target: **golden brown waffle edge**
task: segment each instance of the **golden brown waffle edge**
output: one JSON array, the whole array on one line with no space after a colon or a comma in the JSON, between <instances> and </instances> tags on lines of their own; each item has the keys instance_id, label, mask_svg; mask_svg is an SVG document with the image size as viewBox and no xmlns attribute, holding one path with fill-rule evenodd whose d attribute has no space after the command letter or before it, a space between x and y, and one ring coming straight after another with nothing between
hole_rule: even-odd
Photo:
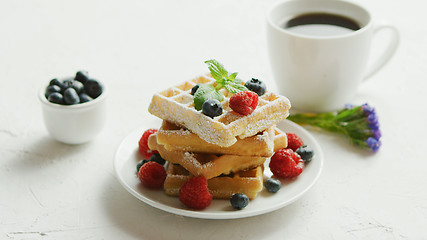
<instances>
[{"instance_id":1,"label":"golden brown waffle edge","mask_svg":"<svg viewBox=\"0 0 427 240\"><path fill-rule=\"evenodd\" d=\"M283 147L286 147L286 139L276 140L276 138L280 136L276 131L274 126L269 127L268 129L253 136L243 139L237 138L237 142L229 147L223 147L209 143L200 138L198 135L167 121L163 121L159 131L156 133L157 137L157 143L164 146L165 149L169 151L177 151L198 152L202 153L225 154L251 156L258 156L267 157L271 156L274 150L275 141Z\"/></svg>"},{"instance_id":2,"label":"golden brown waffle edge","mask_svg":"<svg viewBox=\"0 0 427 240\"><path fill-rule=\"evenodd\" d=\"M241 171L228 175L222 175L214 178L208 179L208 188L214 199L228 199L235 193L242 193L247 195L250 199L254 199L263 188L263 173L264 167L261 165L245 171ZM190 173L180 165L169 163L167 167L167 176L164 185L165 194L172 196L178 196L181 186L192 177L192 174Z\"/></svg>"},{"instance_id":3,"label":"golden brown waffle edge","mask_svg":"<svg viewBox=\"0 0 427 240\"><path fill-rule=\"evenodd\" d=\"M156 150L166 161L181 165L192 174L197 176L201 175L209 179L220 175L247 169L263 164L267 158L265 157L248 156L230 155L226 154L220 155L201 153L195 153L180 151L168 151L161 145L157 143L157 138L156 134L151 134L148 140L148 145L151 150Z\"/></svg>"}]
</instances>

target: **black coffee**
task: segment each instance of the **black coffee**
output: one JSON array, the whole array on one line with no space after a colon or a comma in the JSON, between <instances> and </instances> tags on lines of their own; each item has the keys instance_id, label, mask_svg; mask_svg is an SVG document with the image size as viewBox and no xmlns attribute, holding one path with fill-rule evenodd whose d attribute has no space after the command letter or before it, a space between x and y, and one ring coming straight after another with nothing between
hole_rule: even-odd
<instances>
[{"instance_id":1,"label":"black coffee","mask_svg":"<svg viewBox=\"0 0 427 240\"><path fill-rule=\"evenodd\" d=\"M292 32L312 36L329 36L340 35L356 31L361 28L359 24L354 20L351 19L344 16L326 13L308 13L301 15L297 16L286 22L283 27Z\"/></svg>"}]
</instances>

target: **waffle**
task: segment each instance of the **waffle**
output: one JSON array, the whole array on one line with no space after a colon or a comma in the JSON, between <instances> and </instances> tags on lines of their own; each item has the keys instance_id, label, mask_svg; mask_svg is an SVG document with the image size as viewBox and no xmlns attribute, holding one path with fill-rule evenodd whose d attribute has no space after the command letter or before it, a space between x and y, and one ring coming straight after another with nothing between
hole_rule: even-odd
<instances>
[{"instance_id":1,"label":"waffle","mask_svg":"<svg viewBox=\"0 0 427 240\"><path fill-rule=\"evenodd\" d=\"M269 157L273 153L274 141L274 126L270 127L266 130L251 137L243 139L238 138L235 144L229 147L221 147L215 144L209 143L203 140L197 135L187 130L167 121L163 121L162 125L157 133L157 143L163 145L166 150L171 151L180 151L197 152L219 154L244 155L245 156L258 156Z\"/></svg>"},{"instance_id":2,"label":"waffle","mask_svg":"<svg viewBox=\"0 0 427 240\"><path fill-rule=\"evenodd\" d=\"M273 152L275 152L279 150L279 149L286 148L288 145L287 137L286 133L282 132L281 130L276 127L274 130L274 145Z\"/></svg>"},{"instance_id":3,"label":"waffle","mask_svg":"<svg viewBox=\"0 0 427 240\"><path fill-rule=\"evenodd\" d=\"M270 157L276 150L287 147L287 138L285 133L273 126L262 132L254 136L243 139L238 138L235 144L229 147L221 147L217 145L209 143L201 139L195 134L186 129L164 120L159 130L156 134L157 138L157 143L164 146L165 149L169 151L178 151L197 152L219 154L225 154L249 156L257 156Z\"/></svg>"},{"instance_id":4,"label":"waffle","mask_svg":"<svg viewBox=\"0 0 427 240\"><path fill-rule=\"evenodd\" d=\"M243 139L247 137L252 136L262 131L286 118L289 114L290 104L289 100L285 97L269 92L259 97L259 102L257 107L254 112L246 116L238 115L232 111L228 104L229 99L232 94L223 88L221 90L225 97L221 103L223 107L223 114L215 118L211 118L194 109L194 98L191 94L192 87L197 84L216 84L215 80L208 75L204 75L153 95L149 108L150 113L164 120L167 120L181 126L183 126L207 142L221 146L226 147L233 145L237 141L236 137Z\"/></svg>"},{"instance_id":5,"label":"waffle","mask_svg":"<svg viewBox=\"0 0 427 240\"><path fill-rule=\"evenodd\" d=\"M148 140L148 145L151 150L157 150L162 157L169 162L181 165L191 173L196 176L201 175L205 176L208 179L218 176L222 174L226 174L255 167L265 162L267 158L265 157L242 156L236 155L220 155L199 153L195 153L180 151L168 151L161 145L157 143L157 134L151 134Z\"/></svg>"},{"instance_id":6,"label":"waffle","mask_svg":"<svg viewBox=\"0 0 427 240\"><path fill-rule=\"evenodd\" d=\"M220 199L228 199L235 193L242 193L247 195L250 199L254 199L259 192L263 189L263 164L252 169L227 175L222 175L214 178L208 179L208 187L210 192L213 196L213 198ZM173 196L178 196L181 187L192 175L188 171L178 164L173 164L169 163L167 167L167 176L163 186L166 194Z\"/></svg>"}]
</instances>

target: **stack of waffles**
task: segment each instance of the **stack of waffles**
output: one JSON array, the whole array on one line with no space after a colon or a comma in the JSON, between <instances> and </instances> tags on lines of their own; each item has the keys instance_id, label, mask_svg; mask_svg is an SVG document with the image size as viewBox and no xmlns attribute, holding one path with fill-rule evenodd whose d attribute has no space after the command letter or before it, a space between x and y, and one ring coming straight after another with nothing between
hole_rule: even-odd
<instances>
[{"instance_id":1,"label":"stack of waffles","mask_svg":"<svg viewBox=\"0 0 427 240\"><path fill-rule=\"evenodd\" d=\"M208 188L215 199L229 199L233 193L245 193L251 200L263 189L263 179L264 163L276 150L287 146L287 139L285 134L274 126L287 117L289 113L290 105L289 100L282 96L269 92L259 97L258 107L251 114L244 116L234 113L228 105L228 101L232 94L224 89L220 89L225 97L221 103L223 107L222 115L212 118L194 109L194 98L191 94L191 89L198 84L216 84L215 80L209 75L204 75L168 89L154 95L149 108L149 112L163 120L162 124L157 133L151 135L148 140L148 145L151 150L156 150L168 162L167 169L167 175L164 185L164 189L167 195L177 196L182 185L193 176L204 176L208 181Z\"/></svg>"}]
</instances>

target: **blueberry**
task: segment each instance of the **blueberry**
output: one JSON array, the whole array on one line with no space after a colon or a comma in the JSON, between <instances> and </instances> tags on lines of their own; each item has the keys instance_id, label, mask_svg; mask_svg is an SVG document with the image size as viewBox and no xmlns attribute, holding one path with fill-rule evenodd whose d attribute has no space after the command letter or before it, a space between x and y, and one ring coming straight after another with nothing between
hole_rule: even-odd
<instances>
[{"instance_id":1,"label":"blueberry","mask_svg":"<svg viewBox=\"0 0 427 240\"><path fill-rule=\"evenodd\" d=\"M63 92L68 88L74 88L78 94L79 94L84 91L84 86L81 82L71 79L64 79L62 83L63 87L62 88L62 92Z\"/></svg>"},{"instance_id":2,"label":"blueberry","mask_svg":"<svg viewBox=\"0 0 427 240\"><path fill-rule=\"evenodd\" d=\"M92 98L85 93L81 93L79 94L80 102L81 103L83 103L88 102L94 99L92 99Z\"/></svg>"},{"instance_id":3,"label":"blueberry","mask_svg":"<svg viewBox=\"0 0 427 240\"><path fill-rule=\"evenodd\" d=\"M86 80L89 80L89 76L87 71L78 71L76 74L74 79L84 84L88 81Z\"/></svg>"},{"instance_id":4,"label":"blueberry","mask_svg":"<svg viewBox=\"0 0 427 240\"><path fill-rule=\"evenodd\" d=\"M77 93L75 89L70 87L70 88L65 89L64 94L64 102L69 105L77 104L80 103L79 95Z\"/></svg>"},{"instance_id":5,"label":"blueberry","mask_svg":"<svg viewBox=\"0 0 427 240\"><path fill-rule=\"evenodd\" d=\"M87 94L94 99L98 97L102 92L103 91L102 86L99 82L93 79L88 79L84 85L84 89Z\"/></svg>"},{"instance_id":6,"label":"blueberry","mask_svg":"<svg viewBox=\"0 0 427 240\"><path fill-rule=\"evenodd\" d=\"M138 174L140 167L141 169L141 166L150 161L148 160L144 160L146 159L142 160L139 162L138 161L136 168Z\"/></svg>"},{"instance_id":7,"label":"blueberry","mask_svg":"<svg viewBox=\"0 0 427 240\"><path fill-rule=\"evenodd\" d=\"M252 79L248 81L245 83L245 87L254 92L257 93L258 96L262 96L266 91L266 84L261 81L257 79L253 78Z\"/></svg>"},{"instance_id":8,"label":"blueberry","mask_svg":"<svg viewBox=\"0 0 427 240\"><path fill-rule=\"evenodd\" d=\"M64 91L68 88L71 88L73 85L73 80L71 79L66 79L62 81L61 91L64 95Z\"/></svg>"},{"instance_id":9,"label":"blueberry","mask_svg":"<svg viewBox=\"0 0 427 240\"><path fill-rule=\"evenodd\" d=\"M222 114L223 110L221 103L218 100L214 99L209 99L205 101L202 106L202 113L212 118L218 116Z\"/></svg>"},{"instance_id":10,"label":"blueberry","mask_svg":"<svg viewBox=\"0 0 427 240\"><path fill-rule=\"evenodd\" d=\"M62 89L64 87L61 81L60 81L56 78L55 78L50 81L49 86L53 85L57 85L58 86Z\"/></svg>"},{"instance_id":11,"label":"blueberry","mask_svg":"<svg viewBox=\"0 0 427 240\"><path fill-rule=\"evenodd\" d=\"M301 159L303 159L304 162L307 163L311 161L314 155L314 150L308 146L306 145L299 147L296 151L296 153L300 155Z\"/></svg>"},{"instance_id":12,"label":"blueberry","mask_svg":"<svg viewBox=\"0 0 427 240\"><path fill-rule=\"evenodd\" d=\"M71 82L72 86L71 87L75 89L78 94L82 93L84 91L84 87L83 83L80 82L75 80L72 80Z\"/></svg>"},{"instance_id":13,"label":"blueberry","mask_svg":"<svg viewBox=\"0 0 427 240\"><path fill-rule=\"evenodd\" d=\"M249 204L249 200L248 196L242 193L234 193L230 199L230 202L232 206L236 209L240 210L244 208Z\"/></svg>"},{"instance_id":14,"label":"blueberry","mask_svg":"<svg viewBox=\"0 0 427 240\"><path fill-rule=\"evenodd\" d=\"M47 99L48 99L48 101L53 103L60 104L64 104L64 99L62 94L58 92L54 92L49 95Z\"/></svg>"},{"instance_id":15,"label":"blueberry","mask_svg":"<svg viewBox=\"0 0 427 240\"><path fill-rule=\"evenodd\" d=\"M159 153L155 153L150 157L149 161L154 161L162 165L164 165L166 161L164 161L166 160L162 158Z\"/></svg>"},{"instance_id":16,"label":"blueberry","mask_svg":"<svg viewBox=\"0 0 427 240\"><path fill-rule=\"evenodd\" d=\"M199 88L199 84L198 84L194 86L193 87L191 90L191 95L194 95L198 89Z\"/></svg>"},{"instance_id":17,"label":"blueberry","mask_svg":"<svg viewBox=\"0 0 427 240\"><path fill-rule=\"evenodd\" d=\"M54 93L55 92L59 92L57 93L61 92L61 88L57 85L51 85L47 87L45 91L45 97L48 98L50 94Z\"/></svg>"},{"instance_id":18,"label":"blueberry","mask_svg":"<svg viewBox=\"0 0 427 240\"><path fill-rule=\"evenodd\" d=\"M280 180L274 178L270 178L265 181L264 185L269 192L275 193L279 191L281 187L281 183Z\"/></svg>"}]
</instances>

